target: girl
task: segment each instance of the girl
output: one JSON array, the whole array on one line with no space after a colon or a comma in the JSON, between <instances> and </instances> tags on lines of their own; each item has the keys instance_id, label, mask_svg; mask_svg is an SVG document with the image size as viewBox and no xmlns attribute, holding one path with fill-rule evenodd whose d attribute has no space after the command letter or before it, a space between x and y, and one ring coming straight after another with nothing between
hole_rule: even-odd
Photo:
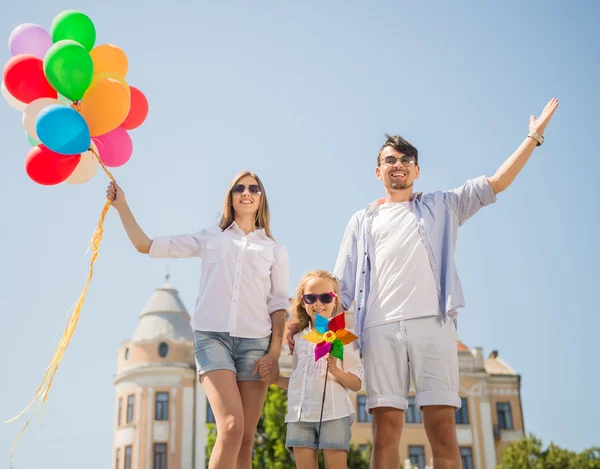
<instances>
[{"instance_id":1,"label":"girl","mask_svg":"<svg viewBox=\"0 0 600 469\"><path fill-rule=\"evenodd\" d=\"M297 334L292 363L293 371L290 378L278 376L276 384L288 391L288 411L286 416L287 428L286 447L293 452L297 467L301 469L318 469L318 449L322 449L325 463L327 469L346 469L351 432L350 428L355 418L355 411L347 390L356 392L361 388L363 372L356 343L352 343L344 347L344 360L339 363L337 359L329 355L315 362L314 355L315 345L301 337L310 332L314 325L317 314L329 319L342 312L339 299L340 286L337 280L331 273L321 270L316 270L304 276L300 282L296 295L292 303L292 310L303 330ZM323 404L323 417L319 435L319 421ZM323 394L325 379L328 379L324 403ZM325 377L327 364L329 364L329 374ZM317 435L319 444L317 449Z\"/></svg>"},{"instance_id":2,"label":"girl","mask_svg":"<svg viewBox=\"0 0 600 469\"><path fill-rule=\"evenodd\" d=\"M263 184L255 174L243 171L233 179L224 201L221 220L218 227L210 227L192 234L162 237L151 240L137 224L120 187L114 182L109 185L107 197L118 211L125 230L136 249L155 258L174 258L201 257L201 277L198 297L192 320L196 361L199 379L204 388L216 420L217 438L209 463L209 469L250 469L255 432L269 384L275 381L279 373L278 362L283 331L288 309L288 286L289 270L287 250L272 238L269 223L269 209Z\"/></svg>"}]
</instances>

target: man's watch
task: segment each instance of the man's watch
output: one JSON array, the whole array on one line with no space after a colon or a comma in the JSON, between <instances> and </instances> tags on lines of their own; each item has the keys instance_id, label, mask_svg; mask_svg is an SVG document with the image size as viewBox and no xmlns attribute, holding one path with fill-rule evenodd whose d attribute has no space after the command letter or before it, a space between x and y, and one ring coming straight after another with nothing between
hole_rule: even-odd
<instances>
[{"instance_id":1,"label":"man's watch","mask_svg":"<svg viewBox=\"0 0 600 469\"><path fill-rule=\"evenodd\" d=\"M541 146L544 141L544 137L536 132L534 132L530 131L527 136L528 137L533 139L537 142L536 146Z\"/></svg>"}]
</instances>

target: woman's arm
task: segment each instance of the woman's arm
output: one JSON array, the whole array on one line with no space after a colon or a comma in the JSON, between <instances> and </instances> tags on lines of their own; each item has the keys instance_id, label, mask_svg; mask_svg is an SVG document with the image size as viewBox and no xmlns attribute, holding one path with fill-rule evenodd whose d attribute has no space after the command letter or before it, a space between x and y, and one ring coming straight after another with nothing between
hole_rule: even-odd
<instances>
[{"instance_id":1,"label":"woman's arm","mask_svg":"<svg viewBox=\"0 0 600 469\"><path fill-rule=\"evenodd\" d=\"M137 223L131 210L127 203L123 190L115 182L111 182L107 190L107 198L119 213L122 223L131 242L140 253L148 254L154 258L182 258L197 257L201 256L203 240L206 240L208 235L206 230L202 230L196 233L171 236L158 237L154 239L149 238Z\"/></svg>"},{"instance_id":2,"label":"woman's arm","mask_svg":"<svg viewBox=\"0 0 600 469\"><path fill-rule=\"evenodd\" d=\"M130 240L136 249L141 253L148 254L152 245L152 241L145 233L136 221L133 214L126 201L124 193L114 180L109 185L107 192L107 198L118 212L123 225Z\"/></svg>"}]
</instances>

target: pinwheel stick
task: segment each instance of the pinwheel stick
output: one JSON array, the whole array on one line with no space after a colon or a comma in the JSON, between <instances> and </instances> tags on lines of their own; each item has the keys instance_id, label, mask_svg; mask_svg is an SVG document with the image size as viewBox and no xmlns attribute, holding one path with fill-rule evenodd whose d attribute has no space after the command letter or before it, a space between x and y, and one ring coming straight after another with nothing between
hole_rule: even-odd
<instances>
[{"instance_id":1,"label":"pinwheel stick","mask_svg":"<svg viewBox=\"0 0 600 469\"><path fill-rule=\"evenodd\" d=\"M327 362L325 377L324 389L323 394L322 401L322 405L319 423L319 428L316 441L317 451L318 453L319 447L320 438L321 430L321 426L323 414L324 405L328 376L329 362Z\"/></svg>"}]
</instances>

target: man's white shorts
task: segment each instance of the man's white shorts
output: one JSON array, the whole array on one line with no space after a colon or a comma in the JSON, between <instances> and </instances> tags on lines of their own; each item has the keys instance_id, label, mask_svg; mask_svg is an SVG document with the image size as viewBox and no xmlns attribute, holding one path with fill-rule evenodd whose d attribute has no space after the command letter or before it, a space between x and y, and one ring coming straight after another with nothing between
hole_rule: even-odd
<instances>
[{"instance_id":1,"label":"man's white shorts","mask_svg":"<svg viewBox=\"0 0 600 469\"><path fill-rule=\"evenodd\" d=\"M368 328L363 331L363 361L367 396L366 411L379 407L389 407L406 410L408 406L408 398L410 386L410 374L412 373L416 391L416 404L419 408L432 405L445 405L460 408L462 403L459 397L458 336L455 323L450 317L445 323L440 316L424 317L398 321Z\"/></svg>"}]
</instances>

